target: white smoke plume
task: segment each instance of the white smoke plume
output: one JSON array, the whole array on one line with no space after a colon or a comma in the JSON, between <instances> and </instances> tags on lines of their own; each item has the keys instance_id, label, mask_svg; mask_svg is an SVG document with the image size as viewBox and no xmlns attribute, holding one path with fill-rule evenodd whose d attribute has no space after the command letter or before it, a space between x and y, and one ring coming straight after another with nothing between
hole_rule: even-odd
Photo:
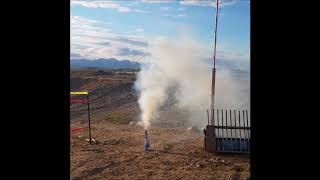
<instances>
[{"instance_id":1,"label":"white smoke plume","mask_svg":"<svg viewBox=\"0 0 320 180\"><path fill-rule=\"evenodd\" d=\"M159 119L159 109L169 101L174 100L176 109L188 110L188 121L194 126L200 129L204 127L207 123L207 116L206 111L210 106L211 82L212 62L207 60L213 53L205 51L203 47L188 37L184 37L177 41L166 38L159 38L154 40L150 45L150 55L149 65L143 66L139 74L136 83L136 88L139 92L139 104L141 111L141 122L147 130L151 124ZM249 102L249 81L247 77L243 80L234 78L229 70L221 68L217 65L216 82L216 108L237 108L247 106ZM169 93L170 88L174 90L174 93Z\"/></svg>"}]
</instances>

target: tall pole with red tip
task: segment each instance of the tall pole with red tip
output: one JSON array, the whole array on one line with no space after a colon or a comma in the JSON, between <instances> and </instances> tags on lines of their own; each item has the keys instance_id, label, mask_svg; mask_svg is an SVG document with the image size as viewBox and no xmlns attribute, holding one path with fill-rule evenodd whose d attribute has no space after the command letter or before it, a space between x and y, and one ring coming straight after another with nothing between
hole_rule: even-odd
<instances>
[{"instance_id":1,"label":"tall pole with red tip","mask_svg":"<svg viewBox=\"0 0 320 180\"><path fill-rule=\"evenodd\" d=\"M215 87L216 67L215 69L216 56L216 52L217 36L217 29L218 21L219 5L219 0L216 0L216 12L215 23L214 40L214 50L213 61L212 78L212 83L211 104L211 120L210 125L214 125L214 103Z\"/></svg>"},{"instance_id":2,"label":"tall pole with red tip","mask_svg":"<svg viewBox=\"0 0 320 180\"><path fill-rule=\"evenodd\" d=\"M204 132L205 134L205 150L209 152L215 152L216 150L216 137L215 130L214 107L215 109L214 104L215 86L216 68L215 69L216 54L217 34L218 17L219 11L219 0L216 0L216 12L215 21L214 40L214 50L213 59L212 78L211 98L210 115L210 124L209 124Z\"/></svg>"}]
</instances>

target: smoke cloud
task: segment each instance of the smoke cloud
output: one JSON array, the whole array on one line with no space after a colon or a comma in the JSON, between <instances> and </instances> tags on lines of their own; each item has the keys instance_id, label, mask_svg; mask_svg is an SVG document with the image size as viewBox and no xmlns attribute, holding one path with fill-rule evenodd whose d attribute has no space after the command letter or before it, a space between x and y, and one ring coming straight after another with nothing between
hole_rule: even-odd
<instances>
[{"instance_id":1,"label":"smoke cloud","mask_svg":"<svg viewBox=\"0 0 320 180\"><path fill-rule=\"evenodd\" d=\"M139 93L139 104L141 111L141 123L147 130L153 122L159 121L160 113L164 106L177 109L179 111L188 112L187 119L194 127L203 128L207 123L207 116L206 111L210 106L211 84L212 58L209 57L214 54L204 50L204 47L188 37L182 37L178 42L167 38L157 38L150 44L149 51L151 55L148 64L144 65L139 73L135 86ZM216 89L215 102L216 108L248 108L249 104L249 73L236 73L217 64L216 81Z\"/></svg>"}]
</instances>

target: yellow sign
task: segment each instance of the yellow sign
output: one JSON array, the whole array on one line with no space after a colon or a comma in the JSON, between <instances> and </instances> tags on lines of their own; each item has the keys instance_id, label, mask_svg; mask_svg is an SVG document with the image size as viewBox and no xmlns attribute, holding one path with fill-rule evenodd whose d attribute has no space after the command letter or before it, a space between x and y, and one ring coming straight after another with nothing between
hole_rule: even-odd
<instances>
[{"instance_id":1,"label":"yellow sign","mask_svg":"<svg viewBox=\"0 0 320 180\"><path fill-rule=\"evenodd\" d=\"M82 92L70 92L71 95L88 95L88 92L86 91Z\"/></svg>"}]
</instances>

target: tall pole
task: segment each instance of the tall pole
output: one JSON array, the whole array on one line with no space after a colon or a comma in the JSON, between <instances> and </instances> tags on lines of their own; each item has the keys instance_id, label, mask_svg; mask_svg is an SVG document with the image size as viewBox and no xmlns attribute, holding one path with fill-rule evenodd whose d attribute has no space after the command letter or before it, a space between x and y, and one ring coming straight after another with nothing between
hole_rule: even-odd
<instances>
[{"instance_id":1,"label":"tall pole","mask_svg":"<svg viewBox=\"0 0 320 180\"><path fill-rule=\"evenodd\" d=\"M214 125L214 103L215 87L215 82L216 70L215 66L216 56L216 50L217 34L218 17L219 5L219 0L216 0L216 12L215 23L214 40L214 50L213 61L212 78L212 86L211 103L211 123L209 124Z\"/></svg>"},{"instance_id":2,"label":"tall pole","mask_svg":"<svg viewBox=\"0 0 320 180\"><path fill-rule=\"evenodd\" d=\"M89 127L89 135L90 145L92 143L91 134L91 126L90 117L90 113L89 98L89 94L87 94L87 101L88 113Z\"/></svg>"}]
</instances>

